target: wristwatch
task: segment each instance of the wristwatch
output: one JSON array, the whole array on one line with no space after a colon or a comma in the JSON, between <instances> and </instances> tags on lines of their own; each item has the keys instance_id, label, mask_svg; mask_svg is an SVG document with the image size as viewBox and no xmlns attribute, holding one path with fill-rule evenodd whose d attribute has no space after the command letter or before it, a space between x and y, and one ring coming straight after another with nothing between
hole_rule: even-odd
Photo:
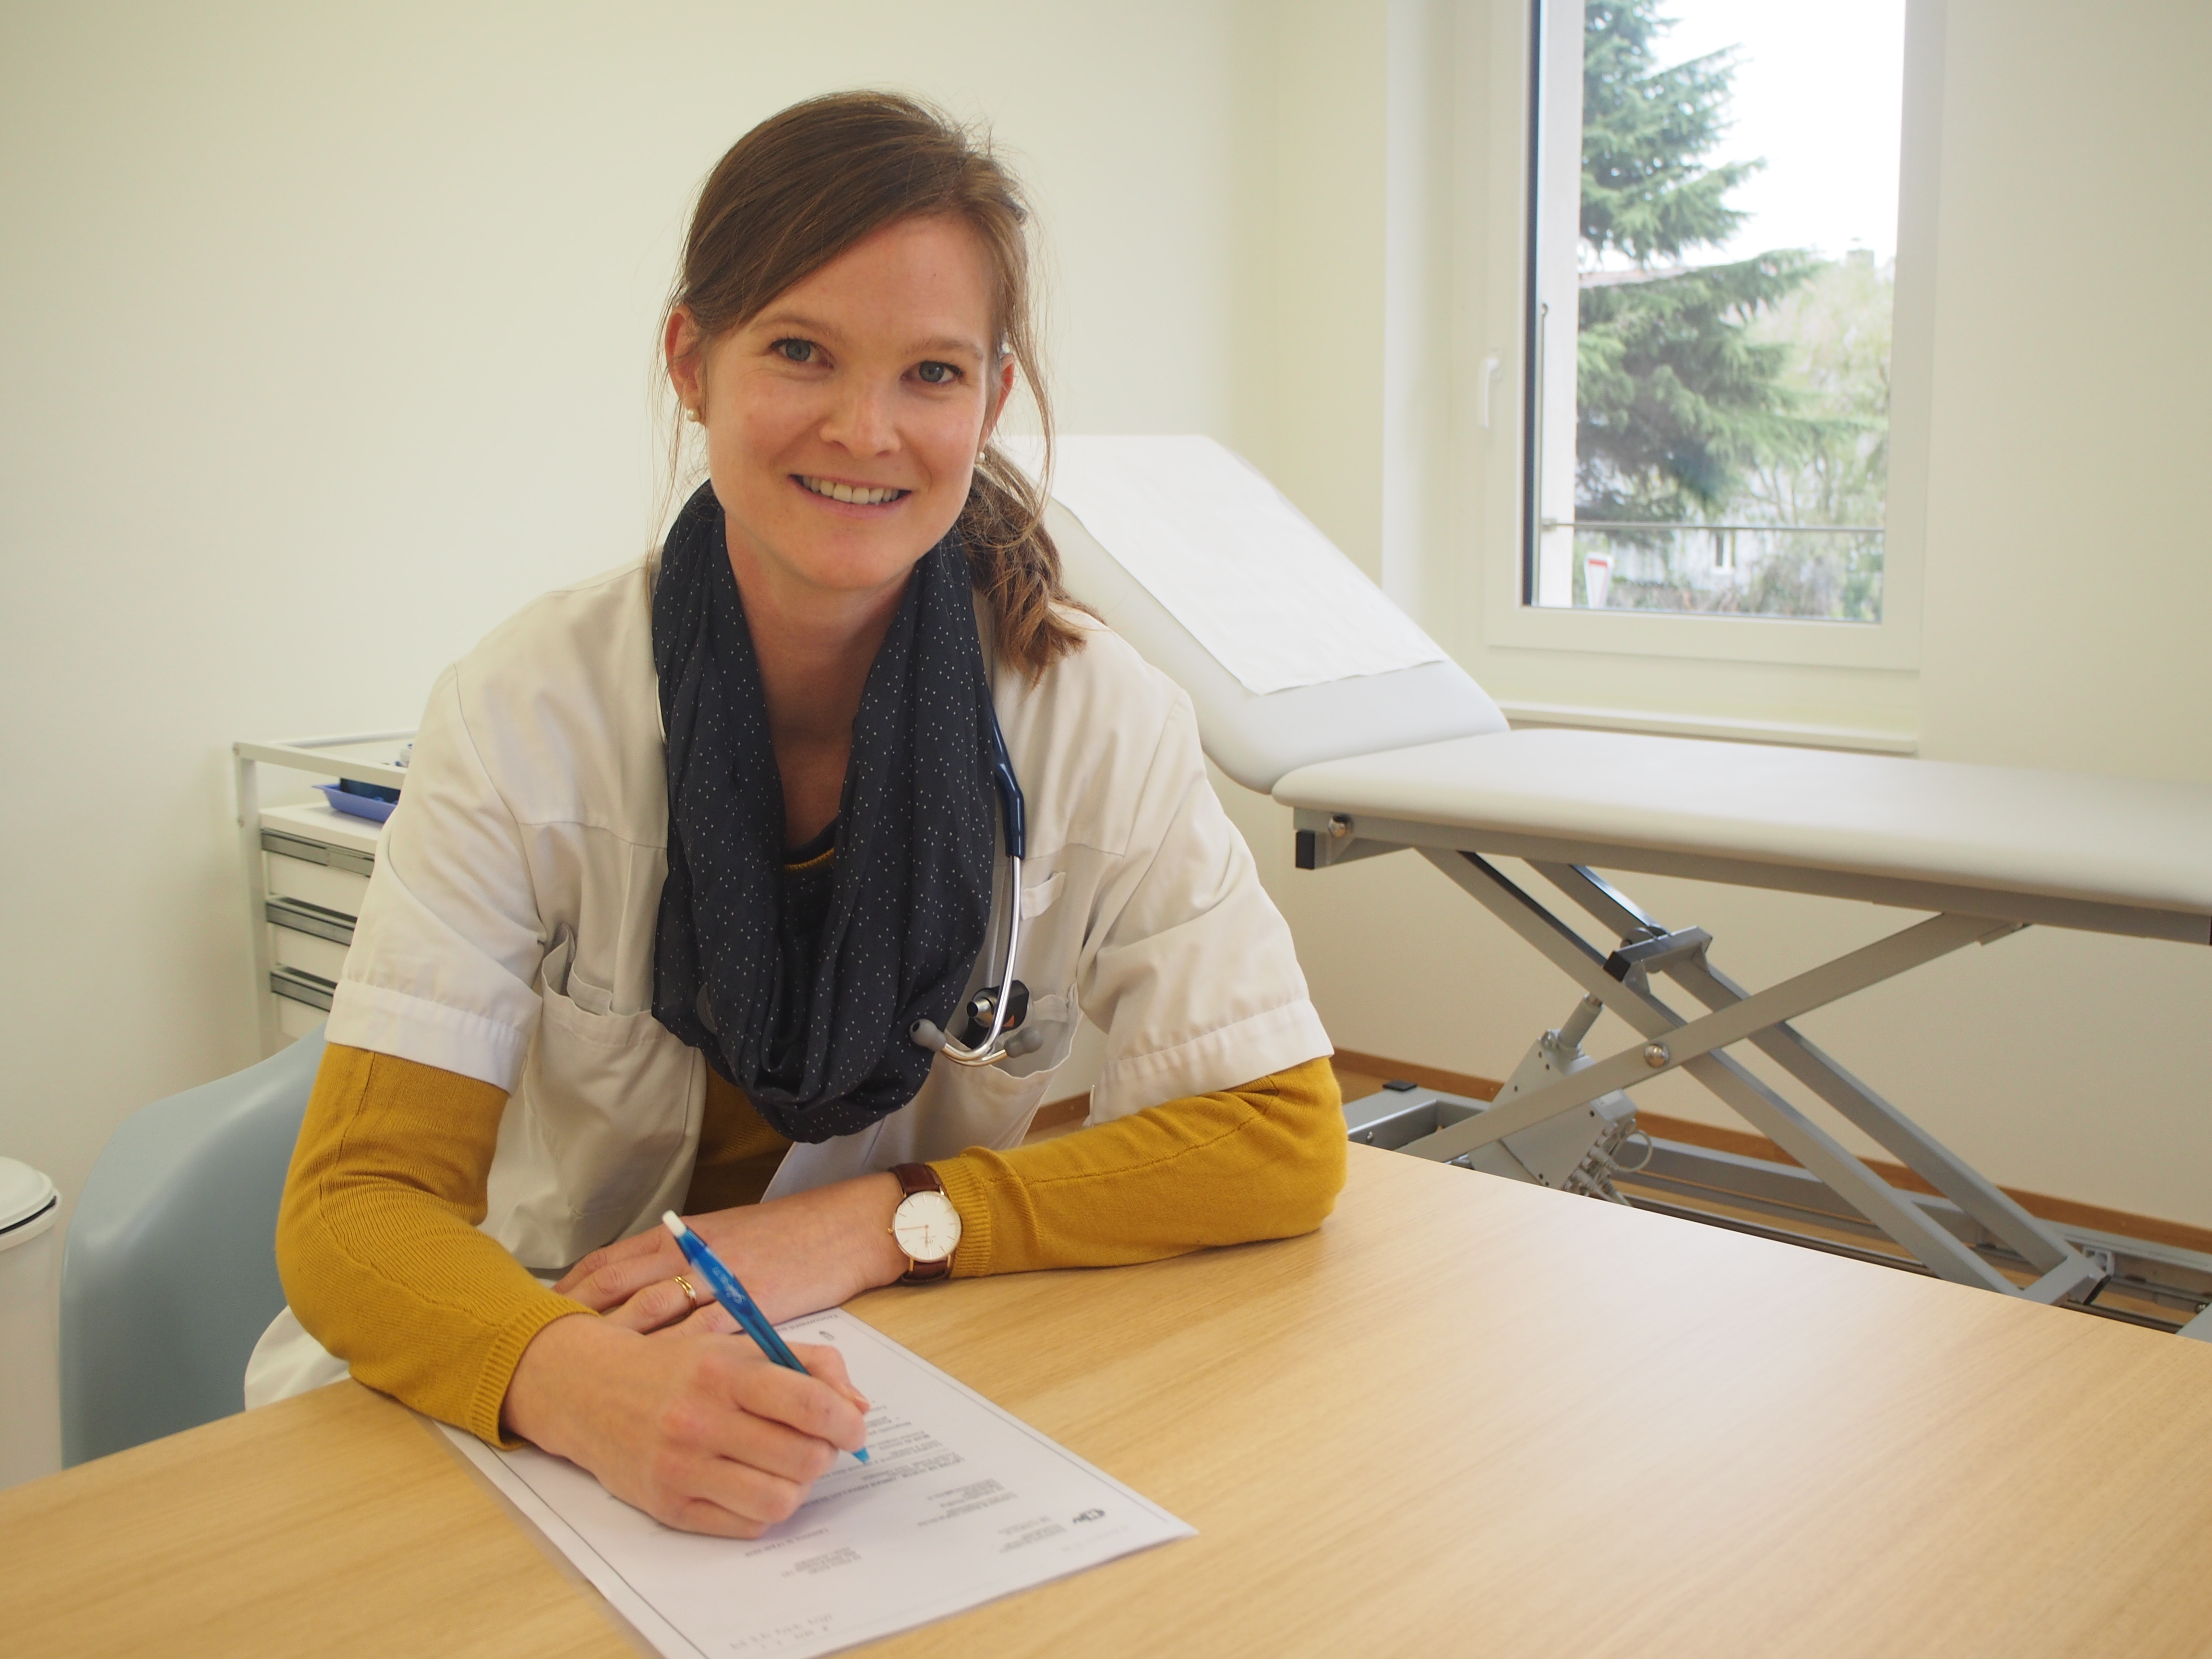
<instances>
[{"instance_id":1,"label":"wristwatch","mask_svg":"<svg viewBox=\"0 0 2212 1659\"><path fill-rule=\"evenodd\" d=\"M893 1167L890 1173L898 1179L905 1194L894 1213L890 1228L899 1247L909 1261L909 1268L898 1283L920 1284L948 1278L963 1230L960 1214L945 1193L940 1179L928 1164L909 1163Z\"/></svg>"}]
</instances>

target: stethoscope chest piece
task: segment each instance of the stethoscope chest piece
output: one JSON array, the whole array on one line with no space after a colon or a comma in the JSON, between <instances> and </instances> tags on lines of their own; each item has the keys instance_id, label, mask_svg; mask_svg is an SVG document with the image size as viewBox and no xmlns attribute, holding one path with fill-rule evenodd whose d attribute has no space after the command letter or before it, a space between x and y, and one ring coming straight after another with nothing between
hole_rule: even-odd
<instances>
[{"instance_id":1,"label":"stethoscope chest piece","mask_svg":"<svg viewBox=\"0 0 2212 1659\"><path fill-rule=\"evenodd\" d=\"M963 1045L976 1046L988 1042L995 1022L1001 1031L1019 1030L1026 1018L1030 998L1027 986L1016 978L1003 988L1005 1008L1003 1021L997 1019L1003 988L988 987L978 992L966 1005L967 1024L959 1036Z\"/></svg>"},{"instance_id":2,"label":"stethoscope chest piece","mask_svg":"<svg viewBox=\"0 0 2212 1659\"><path fill-rule=\"evenodd\" d=\"M969 999L963 1011L966 1018L956 1042L929 1020L916 1021L909 1034L916 1043L964 1066L986 1066L1026 1054L1042 1046L1042 1030L1023 1029L1029 1009L1030 995L1027 986L1018 978L983 988ZM1000 1018L1002 1000L1005 1012Z\"/></svg>"}]
</instances>

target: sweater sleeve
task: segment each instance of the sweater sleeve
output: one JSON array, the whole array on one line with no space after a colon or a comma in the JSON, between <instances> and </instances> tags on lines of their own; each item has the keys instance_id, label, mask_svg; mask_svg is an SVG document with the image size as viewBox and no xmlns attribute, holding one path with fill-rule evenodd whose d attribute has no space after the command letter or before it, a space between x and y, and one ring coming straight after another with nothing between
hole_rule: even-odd
<instances>
[{"instance_id":1,"label":"sweater sleeve","mask_svg":"<svg viewBox=\"0 0 2212 1659\"><path fill-rule=\"evenodd\" d=\"M333 1043L325 1049L296 1146L277 1222L276 1262L289 1303L305 1329L349 1365L355 1377L429 1415L505 1446L498 1419L507 1386L526 1346L546 1323L589 1309L540 1285L498 1242L477 1229L487 1212L487 1182L507 1095L493 1085L403 1058Z\"/></svg>"},{"instance_id":2,"label":"sweater sleeve","mask_svg":"<svg viewBox=\"0 0 2212 1659\"><path fill-rule=\"evenodd\" d=\"M520 1354L545 1323L589 1310L545 1288L477 1225L486 1213L486 1184L506 1097L492 1085L387 1054L333 1044L325 1050L287 1182L277 1228L277 1262L289 1301L304 1327L367 1383L501 1446L500 1409ZM1141 1261L1213 1245L1295 1235L1321 1224L1342 1183L1346 1154L1339 1091L1328 1060L1321 1058L1231 1091L1188 1097L1006 1153L971 1150L934 1165L963 1219L957 1276ZM711 1090L701 1163L686 1208L693 1213L756 1200L787 1144L766 1127L738 1089Z\"/></svg>"},{"instance_id":3,"label":"sweater sleeve","mask_svg":"<svg viewBox=\"0 0 2212 1659\"><path fill-rule=\"evenodd\" d=\"M1344 1182L1346 1156L1340 1096L1330 1061L1323 1056L1235 1089L1173 1100L1122 1118L1002 1153L975 1148L933 1165L963 1219L962 1242L953 1260L956 1278L1053 1267L1118 1265L1156 1259L1212 1246L1293 1236L1320 1226Z\"/></svg>"}]
</instances>

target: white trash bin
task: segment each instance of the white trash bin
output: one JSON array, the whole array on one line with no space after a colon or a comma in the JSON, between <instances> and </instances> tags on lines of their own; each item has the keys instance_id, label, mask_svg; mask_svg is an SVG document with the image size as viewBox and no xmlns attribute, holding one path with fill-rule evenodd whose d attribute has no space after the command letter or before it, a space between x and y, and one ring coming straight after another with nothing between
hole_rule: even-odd
<instances>
[{"instance_id":1,"label":"white trash bin","mask_svg":"<svg viewBox=\"0 0 2212 1659\"><path fill-rule=\"evenodd\" d=\"M57 1471L60 1466L57 1261L58 1238L53 1229L58 1208L57 1190L49 1176L21 1163L0 1158L0 1488Z\"/></svg>"}]
</instances>

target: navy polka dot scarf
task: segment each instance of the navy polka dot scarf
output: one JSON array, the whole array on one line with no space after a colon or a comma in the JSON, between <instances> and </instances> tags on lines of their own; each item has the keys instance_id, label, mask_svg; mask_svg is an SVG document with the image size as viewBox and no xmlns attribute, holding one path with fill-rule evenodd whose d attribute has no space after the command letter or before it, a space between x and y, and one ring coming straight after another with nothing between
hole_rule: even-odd
<instances>
[{"instance_id":1,"label":"navy polka dot scarf","mask_svg":"<svg viewBox=\"0 0 2212 1659\"><path fill-rule=\"evenodd\" d=\"M687 502L665 542L652 605L652 637L665 729L669 812L667 864L654 944L653 1014L744 1091L771 1127L795 1141L818 1142L861 1129L902 1107L919 1090L934 1058L906 1035L921 1018L946 1027L988 932L995 848L989 694L964 556L956 531L922 556L869 674L856 718L836 833L834 881L809 982L795 982L778 935L785 836L783 801L753 645L726 550L723 513L708 484Z\"/></svg>"}]
</instances>

